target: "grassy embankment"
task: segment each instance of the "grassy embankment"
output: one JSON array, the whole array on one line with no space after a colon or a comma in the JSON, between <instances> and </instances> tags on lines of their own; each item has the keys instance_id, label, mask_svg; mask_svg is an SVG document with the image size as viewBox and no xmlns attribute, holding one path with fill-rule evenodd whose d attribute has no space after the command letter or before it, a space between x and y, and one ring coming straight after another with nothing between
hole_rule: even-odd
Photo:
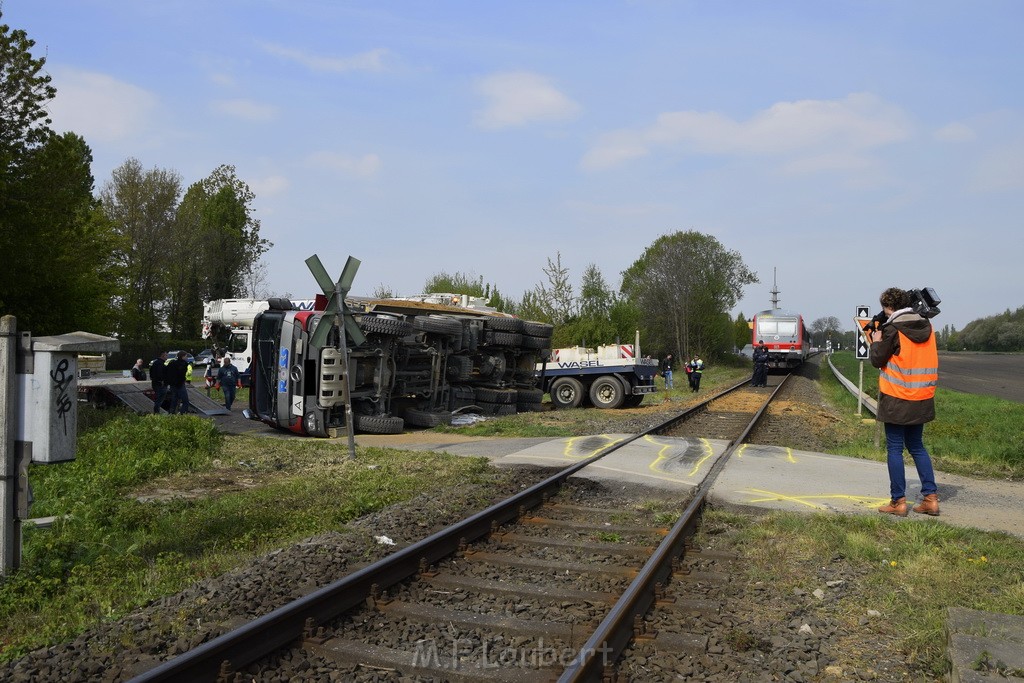
<instances>
[{"instance_id":1,"label":"grassy embankment","mask_svg":"<svg viewBox=\"0 0 1024 683\"><path fill-rule=\"evenodd\" d=\"M319 440L219 436L208 421L196 417L130 416L85 431L76 462L46 467L33 466L30 476L36 496L32 516L62 515L51 530L26 528L24 568L0 584L0 661L16 657L28 649L67 639L103 619L115 618L156 597L172 593L205 576L216 575L270 549L326 530L337 530L356 517L425 492L450 491L494 477L484 461L437 454L360 448L355 461L346 460L344 446ZM879 609L885 618L870 626L900 640L903 648L937 673L942 668L942 622L948 604L1024 615L1024 544L1018 539L925 521L862 516L772 514L753 519L712 512L709 519L738 529L737 548L747 559L749 579L786 589L817 587L817 557L839 557L864 573L856 598L838 605L852 630L867 608ZM939 440L936 428L925 433L939 457L966 462L983 453L1000 453L998 431L988 431L990 422L974 419L971 437L965 431ZM570 422L544 426L544 413L493 420L490 433L511 436L572 434L586 428L596 410L579 410ZM188 488L186 482L206 476L229 479L240 470L257 485L204 497L141 501L131 493L159 488ZM750 374L743 368L709 368L700 393L731 385ZM684 387L645 398L645 402L675 408L696 399ZM852 415L856 403L822 372L824 393ZM994 409L984 400L977 409L969 396L956 396L957 407L978 419ZM850 418L861 433L850 451L873 451L871 428ZM1020 471L1021 463L1003 455L995 471ZM994 406L996 414L1019 415L1006 406ZM940 404L940 424L951 404ZM793 570L802 560L809 569ZM458 431L472 434L480 425Z\"/></svg>"},{"instance_id":2,"label":"grassy embankment","mask_svg":"<svg viewBox=\"0 0 1024 683\"><path fill-rule=\"evenodd\" d=\"M1024 431L1019 426L1024 423L1024 404L940 388L936 392L936 420L926 425L924 440L937 469L948 473L996 478L1024 479ZM885 461L884 435L872 418L858 425L852 417L857 405L856 400L832 375L823 358L820 372L823 393L832 403L846 410L851 417L850 440L836 449L835 453ZM832 354L833 365L855 385L858 381L858 362L850 351ZM878 371L865 361L864 390L869 396L878 397ZM873 417L864 409L863 418ZM876 437L880 445L875 447Z\"/></svg>"}]
</instances>

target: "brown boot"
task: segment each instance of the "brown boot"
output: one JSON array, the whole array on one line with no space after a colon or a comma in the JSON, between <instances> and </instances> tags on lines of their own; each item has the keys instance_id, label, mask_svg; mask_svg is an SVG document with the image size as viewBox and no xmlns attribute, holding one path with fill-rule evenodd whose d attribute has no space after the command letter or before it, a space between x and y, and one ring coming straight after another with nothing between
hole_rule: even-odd
<instances>
[{"instance_id":1,"label":"brown boot","mask_svg":"<svg viewBox=\"0 0 1024 683\"><path fill-rule=\"evenodd\" d=\"M935 516L939 516L940 514L937 494L928 494L923 497L921 502L913 507L913 512Z\"/></svg>"},{"instance_id":2,"label":"brown boot","mask_svg":"<svg viewBox=\"0 0 1024 683\"><path fill-rule=\"evenodd\" d=\"M904 517L908 515L908 509L905 497L902 497L898 499L893 499L886 505L880 506L877 512Z\"/></svg>"}]
</instances>

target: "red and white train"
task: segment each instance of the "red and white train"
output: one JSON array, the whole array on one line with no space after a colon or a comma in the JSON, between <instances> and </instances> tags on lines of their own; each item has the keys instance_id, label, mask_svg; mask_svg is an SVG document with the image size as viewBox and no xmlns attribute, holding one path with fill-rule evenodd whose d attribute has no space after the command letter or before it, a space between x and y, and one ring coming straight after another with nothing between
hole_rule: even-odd
<instances>
[{"instance_id":1,"label":"red and white train","mask_svg":"<svg viewBox=\"0 0 1024 683\"><path fill-rule=\"evenodd\" d=\"M802 364L810 354L811 340L801 314L781 309L762 310L754 316L752 324L752 343L755 348L763 340L769 351L769 369L793 369Z\"/></svg>"}]
</instances>

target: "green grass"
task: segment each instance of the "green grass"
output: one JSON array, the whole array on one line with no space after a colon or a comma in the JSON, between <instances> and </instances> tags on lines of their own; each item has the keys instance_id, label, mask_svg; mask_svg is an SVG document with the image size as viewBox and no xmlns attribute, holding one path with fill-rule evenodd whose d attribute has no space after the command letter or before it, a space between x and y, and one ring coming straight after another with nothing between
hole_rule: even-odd
<instances>
[{"instance_id":1,"label":"green grass","mask_svg":"<svg viewBox=\"0 0 1024 683\"><path fill-rule=\"evenodd\" d=\"M425 492L458 490L460 484L492 480L486 461L431 453L359 448L356 460L347 460L345 447L325 440L222 437L208 421L191 416L122 416L116 411L105 411L81 437L76 461L30 469L35 498L31 516L59 516L52 530L26 528L22 569L0 583L0 660L12 659L35 647L66 640L103 619L116 618L157 597L173 593L199 579L220 574L266 551L324 531L341 530L354 518ZM812 580L821 564L796 572L785 560L841 556L867 570L863 591L846 606L850 615L862 615L871 604L885 615L884 628L930 666L937 666L943 607L953 605L1024 614L1024 549L1016 538L924 522L858 517L772 514L758 519L718 518L742 531L741 549L753 556L749 571L784 586ZM1024 415L1019 404L940 390L937 400L938 419L926 428L926 441L940 470L1022 477L1021 436L1015 427ZM628 412L584 409L509 416L450 432L504 436L570 436L589 433ZM873 446L874 424L855 419L856 401L824 369L821 374L824 398L846 410L849 454L884 460L884 450ZM646 397L644 403L673 410L750 376L748 368L714 367L707 370L699 396L684 387ZM141 502L142 494L219 482L225 471L251 479L254 486L192 497ZM656 505L649 509L670 525L676 516ZM851 376L856 378L856 361L848 353Z\"/></svg>"},{"instance_id":2,"label":"green grass","mask_svg":"<svg viewBox=\"0 0 1024 683\"><path fill-rule=\"evenodd\" d=\"M486 460L431 453L412 453L376 448L359 449L356 460L345 459L347 449L328 441L219 436L210 421L191 416L127 416L114 419L80 437L78 457L73 462L30 468L35 501L30 514L58 518L51 529L25 528L22 568L0 582L0 661L14 658L33 648L71 638L100 619L115 618L159 596L170 594L204 577L218 575L256 555L320 532L339 529L355 518L423 493L479 482L488 469ZM259 486L209 495L140 502L141 495L162 488L179 489L186 480L208 488L229 477L217 476L227 470L241 471Z\"/></svg>"},{"instance_id":3,"label":"green grass","mask_svg":"<svg viewBox=\"0 0 1024 683\"><path fill-rule=\"evenodd\" d=\"M1024 541L1009 536L924 521L896 520L880 516L804 515L778 512L752 518L723 511L707 512L701 534L721 533L725 527L734 530L729 540L741 552L750 583L760 581L773 586L780 596L791 596L796 588L809 592L822 587L827 579L827 558L841 558L844 571L862 574L855 591L841 591L839 602L833 609L842 630L856 631L868 608L878 610L882 614L867 627L888 638L898 639L900 648L939 678L944 672L944 627L947 607L955 606L1024 616Z\"/></svg>"},{"instance_id":4,"label":"green grass","mask_svg":"<svg viewBox=\"0 0 1024 683\"><path fill-rule=\"evenodd\" d=\"M1024 432L1019 425L1024 424L1024 404L991 397L956 392L938 387L935 398L936 420L925 426L925 444L937 469L955 474L1024 480ZM850 440L836 449L835 453L879 460L885 460L884 434L872 419L859 425L853 417L857 401L832 375L824 360L821 374L823 391L832 403L849 410ZM840 352L832 355L832 363L846 377L856 384L858 380L858 362L851 352ZM878 396L877 370L865 361L864 392L871 396ZM873 418L865 408L863 418Z\"/></svg>"},{"instance_id":5,"label":"green grass","mask_svg":"<svg viewBox=\"0 0 1024 683\"><path fill-rule=\"evenodd\" d=\"M517 437L565 437L587 435L597 432L614 432L614 422L630 420L635 416L627 410L602 410L595 414L595 408L586 407L566 410L546 411L491 418L468 426L437 426L434 431L472 436ZM676 373L673 390L665 390L663 377L657 377L655 381L659 391L645 395L641 407L656 407L668 410L678 410L750 377L750 367L716 366L704 371L700 391L696 393L690 392L683 373ZM545 395L544 401L549 402L551 397Z\"/></svg>"}]
</instances>

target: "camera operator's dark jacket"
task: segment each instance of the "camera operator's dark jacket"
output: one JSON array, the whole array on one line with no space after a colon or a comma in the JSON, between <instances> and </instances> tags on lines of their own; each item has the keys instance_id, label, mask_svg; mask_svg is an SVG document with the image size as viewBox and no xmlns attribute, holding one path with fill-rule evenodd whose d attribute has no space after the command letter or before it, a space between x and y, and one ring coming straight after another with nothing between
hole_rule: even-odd
<instances>
[{"instance_id":1,"label":"camera operator's dark jacket","mask_svg":"<svg viewBox=\"0 0 1024 683\"><path fill-rule=\"evenodd\" d=\"M896 311L882 327L882 341L872 343L869 350L869 359L873 366L880 369L885 368L891 357L900 354L900 332L914 343L934 342L931 322L908 308ZM884 393L879 394L877 420L886 423L905 425L924 424L935 419L934 399L912 400L901 399Z\"/></svg>"}]
</instances>

